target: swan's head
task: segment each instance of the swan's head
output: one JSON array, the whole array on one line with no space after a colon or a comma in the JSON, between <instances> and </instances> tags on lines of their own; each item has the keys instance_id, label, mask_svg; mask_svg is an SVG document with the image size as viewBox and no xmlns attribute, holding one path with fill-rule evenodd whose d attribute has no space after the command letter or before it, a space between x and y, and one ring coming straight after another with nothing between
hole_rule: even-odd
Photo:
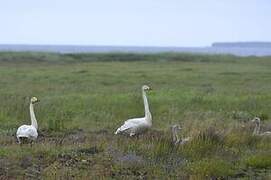
<instances>
[{"instance_id":1,"label":"swan's head","mask_svg":"<svg viewBox=\"0 0 271 180\"><path fill-rule=\"evenodd\" d=\"M36 104L35 103L39 102L38 98L36 97L32 97L30 101L31 101L32 104Z\"/></svg>"},{"instance_id":2,"label":"swan's head","mask_svg":"<svg viewBox=\"0 0 271 180\"><path fill-rule=\"evenodd\" d=\"M256 122L254 123L258 124L260 123L260 118L258 117L254 117L252 120L252 122Z\"/></svg>"},{"instance_id":3,"label":"swan's head","mask_svg":"<svg viewBox=\"0 0 271 180\"><path fill-rule=\"evenodd\" d=\"M145 85L143 85L142 88L142 90L147 91L151 90L151 88L149 86Z\"/></svg>"}]
</instances>

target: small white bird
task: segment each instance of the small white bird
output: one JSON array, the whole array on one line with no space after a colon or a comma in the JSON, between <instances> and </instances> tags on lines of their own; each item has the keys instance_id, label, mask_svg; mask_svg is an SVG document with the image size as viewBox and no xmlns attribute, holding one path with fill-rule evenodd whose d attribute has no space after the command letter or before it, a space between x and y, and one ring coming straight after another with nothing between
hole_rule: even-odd
<instances>
[{"instance_id":1,"label":"small white bird","mask_svg":"<svg viewBox=\"0 0 271 180\"><path fill-rule=\"evenodd\" d=\"M147 129L151 128L152 124L152 116L150 112L149 107L148 101L146 95L146 91L148 91L152 89L148 86L143 84L142 89L142 93L144 104L145 112L145 116L141 118L138 118L130 119L124 122L124 124L116 130L115 134L124 133L126 133L130 135L131 136L133 136L142 132Z\"/></svg>"},{"instance_id":2,"label":"small white bird","mask_svg":"<svg viewBox=\"0 0 271 180\"><path fill-rule=\"evenodd\" d=\"M190 137L183 138L181 139L179 138L178 131L180 131L182 128L178 125L173 125L172 127L171 125L172 137L173 142L175 145L179 144L183 145L184 144L190 141L191 141L192 138Z\"/></svg>"},{"instance_id":3,"label":"small white bird","mask_svg":"<svg viewBox=\"0 0 271 180\"><path fill-rule=\"evenodd\" d=\"M24 125L20 126L17 130L16 136L18 140L19 144L21 144L21 140L27 138L25 139L30 139L32 141L36 140L38 136L38 131L37 133L38 126L34 111L34 107L33 107L35 103L39 102L39 101L36 97L32 97L30 101L30 111L31 125Z\"/></svg>"},{"instance_id":4,"label":"small white bird","mask_svg":"<svg viewBox=\"0 0 271 180\"><path fill-rule=\"evenodd\" d=\"M271 132L269 131L265 131L267 132L260 133L260 129L261 121L259 117L256 117L252 119L253 120L251 121L255 123L255 127L253 133L253 135L266 136L271 136Z\"/></svg>"}]
</instances>

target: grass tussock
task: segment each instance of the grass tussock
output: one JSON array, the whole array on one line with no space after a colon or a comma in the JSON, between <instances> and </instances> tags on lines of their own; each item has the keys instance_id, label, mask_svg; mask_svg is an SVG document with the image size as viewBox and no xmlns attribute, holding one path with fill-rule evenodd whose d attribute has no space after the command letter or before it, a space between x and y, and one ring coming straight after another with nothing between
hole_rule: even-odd
<instances>
[{"instance_id":1,"label":"grass tussock","mask_svg":"<svg viewBox=\"0 0 271 180\"><path fill-rule=\"evenodd\" d=\"M252 155L245 160L246 165L253 168L264 169L271 168L271 159L270 154L267 150L267 152L256 153L255 155Z\"/></svg>"},{"instance_id":2,"label":"grass tussock","mask_svg":"<svg viewBox=\"0 0 271 180\"><path fill-rule=\"evenodd\" d=\"M209 158L207 159L203 159L199 161L189 163L187 166L188 171L190 172L192 177L205 178L212 178L214 177L219 178L223 178L231 176L234 174L234 170L232 168L232 164L224 160L217 158L211 159L213 158Z\"/></svg>"}]
</instances>

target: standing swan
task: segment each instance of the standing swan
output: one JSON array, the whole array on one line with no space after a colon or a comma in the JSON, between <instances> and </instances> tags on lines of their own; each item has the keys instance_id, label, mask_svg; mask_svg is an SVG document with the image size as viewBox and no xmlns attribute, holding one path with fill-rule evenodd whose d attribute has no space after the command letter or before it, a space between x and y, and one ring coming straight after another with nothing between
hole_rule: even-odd
<instances>
[{"instance_id":1,"label":"standing swan","mask_svg":"<svg viewBox=\"0 0 271 180\"><path fill-rule=\"evenodd\" d=\"M175 145L180 144L182 145L186 143L192 139L193 138L189 137L181 139L179 138L178 131L180 131L182 128L178 125L173 125L172 127L171 125L172 136L172 140Z\"/></svg>"},{"instance_id":2,"label":"standing swan","mask_svg":"<svg viewBox=\"0 0 271 180\"><path fill-rule=\"evenodd\" d=\"M136 134L140 133L145 130L151 128L152 124L152 117L149 108L148 101L146 95L146 91L148 91L152 89L148 86L143 84L142 89L142 94L144 103L145 113L145 117L139 118L130 119L125 121L123 125L116 130L115 134L118 134L123 132L129 134L130 136L134 136Z\"/></svg>"},{"instance_id":3,"label":"standing swan","mask_svg":"<svg viewBox=\"0 0 271 180\"><path fill-rule=\"evenodd\" d=\"M19 144L21 144L21 139L26 138L32 140L32 141L37 139L38 135L37 128L38 130L38 126L34 111L34 107L33 107L35 103L39 102L39 101L36 97L32 97L30 101L30 111L31 125L23 125L19 127L16 134Z\"/></svg>"},{"instance_id":4,"label":"standing swan","mask_svg":"<svg viewBox=\"0 0 271 180\"><path fill-rule=\"evenodd\" d=\"M256 124L253 132L253 135L267 136L268 134L270 137L271 133L270 131L265 131L267 132L260 133L260 125L261 121L259 117L254 117L256 118L252 119L252 122L256 122L254 123Z\"/></svg>"}]
</instances>

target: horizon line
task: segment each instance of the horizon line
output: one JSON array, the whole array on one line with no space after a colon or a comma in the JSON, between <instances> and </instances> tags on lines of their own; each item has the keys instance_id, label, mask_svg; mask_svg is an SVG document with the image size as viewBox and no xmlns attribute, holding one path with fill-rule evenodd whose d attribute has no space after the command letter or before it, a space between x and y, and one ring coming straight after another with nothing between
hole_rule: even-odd
<instances>
[{"instance_id":1,"label":"horizon line","mask_svg":"<svg viewBox=\"0 0 271 180\"><path fill-rule=\"evenodd\" d=\"M1 46L5 45L10 46L16 45L19 46L71 46L92 47L125 47L150 48L200 48L213 47L213 45L219 43L223 43L228 44L228 43L232 44L237 43L271 43L271 41L215 41L217 42L212 42L212 43L208 45L196 46L187 46L169 45L129 45L114 45L96 44L50 44L26 43L0 43Z\"/></svg>"}]
</instances>

